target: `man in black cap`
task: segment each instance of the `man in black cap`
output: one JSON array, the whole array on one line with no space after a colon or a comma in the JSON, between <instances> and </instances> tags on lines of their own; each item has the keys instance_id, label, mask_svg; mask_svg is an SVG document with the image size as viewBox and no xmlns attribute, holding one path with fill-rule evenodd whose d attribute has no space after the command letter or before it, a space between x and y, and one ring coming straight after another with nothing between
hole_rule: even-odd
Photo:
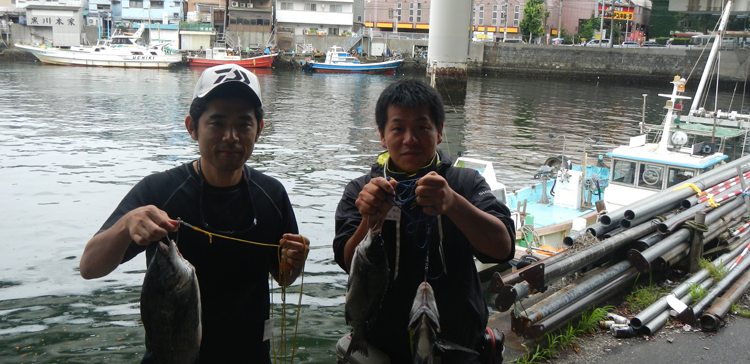
<instances>
[{"instance_id":1,"label":"man in black cap","mask_svg":"<svg viewBox=\"0 0 750 364\"><path fill-rule=\"evenodd\" d=\"M147 263L154 254L158 241L167 236L177 241L181 254L195 267L201 291L202 319L202 336L200 359L202 363L270 363L269 348L269 286L267 280L269 272L278 281L283 269L287 278L283 284L291 284L301 272L310 242L298 234L297 222L286 191L280 182L245 165L264 126L260 84L254 74L237 65L222 65L206 69L199 78L185 125L192 139L198 142L201 158L169 170L147 176L130 191L99 231L87 244L80 261L80 274L87 279L102 277L146 249ZM242 242L234 239L267 244L280 244L285 261L280 262L278 248ZM178 219L215 235L211 238L200 232L182 227ZM150 342L147 337L147 351L141 363L152 363Z\"/></svg>"}]
</instances>

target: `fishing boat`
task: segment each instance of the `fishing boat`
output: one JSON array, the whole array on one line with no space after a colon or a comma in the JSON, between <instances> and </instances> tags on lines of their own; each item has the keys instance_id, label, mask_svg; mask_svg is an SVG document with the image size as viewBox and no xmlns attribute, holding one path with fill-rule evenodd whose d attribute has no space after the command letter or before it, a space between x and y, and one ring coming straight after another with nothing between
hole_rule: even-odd
<instances>
[{"instance_id":1,"label":"fishing boat","mask_svg":"<svg viewBox=\"0 0 750 364\"><path fill-rule=\"evenodd\" d=\"M146 46L138 44L144 31L144 26L142 25L137 31L130 35L118 31L108 39L98 40L96 45L90 46L73 46L68 49L43 45L33 45L15 44L16 47L34 55L44 64L110 67L141 68L167 68L183 60L180 54L174 54L166 48L170 43L162 43Z\"/></svg>"},{"instance_id":2,"label":"fishing boat","mask_svg":"<svg viewBox=\"0 0 750 364\"><path fill-rule=\"evenodd\" d=\"M273 53L247 58L243 58L238 51L221 46L216 46L205 51L205 55L200 56L196 55L187 57L188 64L192 67L210 67L225 64L235 64L245 68L270 68L279 53Z\"/></svg>"},{"instance_id":3,"label":"fishing boat","mask_svg":"<svg viewBox=\"0 0 750 364\"><path fill-rule=\"evenodd\" d=\"M404 63L404 59L393 60L381 62L367 63L361 63L359 59L351 55L339 46L332 46L326 53L326 57L324 62L317 62L306 58L304 65L306 69L318 72L347 73L387 74L395 75L395 70Z\"/></svg>"}]
</instances>

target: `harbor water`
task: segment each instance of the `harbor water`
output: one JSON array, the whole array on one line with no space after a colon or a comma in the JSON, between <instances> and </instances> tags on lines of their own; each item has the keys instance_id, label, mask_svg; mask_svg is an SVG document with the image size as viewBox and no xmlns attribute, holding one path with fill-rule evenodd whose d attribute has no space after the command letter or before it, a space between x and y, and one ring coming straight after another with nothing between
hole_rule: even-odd
<instances>
[{"instance_id":1,"label":"harbor water","mask_svg":"<svg viewBox=\"0 0 750 364\"><path fill-rule=\"evenodd\" d=\"M102 279L86 281L79 276L78 263L84 246L131 187L144 176L196 159L199 148L185 130L184 121L200 69L151 70L42 66L38 63L0 62L0 248L0 363L137 363L144 352L144 332L140 321L139 298L145 267L145 255L140 255ZM346 276L333 260L331 244L334 233L334 210L347 182L365 172L382 148L374 121L374 104L385 85L405 75L308 74L302 71L254 70L260 79L266 111L265 129L248 164L280 180L288 190L302 233L313 242L303 277L285 295L273 285L273 315L278 319L274 345L279 347L281 321L286 329L287 351L279 354L279 362L289 362L293 345L295 361L303 363L334 363L336 341L349 330L343 319ZM665 100L655 94L671 92L670 79L651 87L628 87L602 83L472 77L468 81L464 104L458 105L446 100L447 120L442 148L454 158L459 154L492 161L499 180L513 190L538 182L532 177L548 157L566 153L579 163L585 150L592 159L638 133L646 93L646 123L660 123ZM302 290L299 320L295 309ZM243 350L227 346L228 351Z\"/></svg>"}]
</instances>

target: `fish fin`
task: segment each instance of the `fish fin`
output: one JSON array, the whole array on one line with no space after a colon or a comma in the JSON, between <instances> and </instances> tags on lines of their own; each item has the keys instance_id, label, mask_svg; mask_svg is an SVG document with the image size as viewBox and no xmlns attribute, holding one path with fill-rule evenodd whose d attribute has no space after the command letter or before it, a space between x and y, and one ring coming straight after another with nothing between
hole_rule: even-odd
<instances>
[{"instance_id":1,"label":"fish fin","mask_svg":"<svg viewBox=\"0 0 750 364\"><path fill-rule=\"evenodd\" d=\"M355 352L360 352L364 357L369 358L369 352L367 344L364 339L360 339L354 335L351 335L351 340L348 347L346 352L346 356L349 357Z\"/></svg>"},{"instance_id":2,"label":"fish fin","mask_svg":"<svg viewBox=\"0 0 750 364\"><path fill-rule=\"evenodd\" d=\"M442 351L451 350L455 350L462 351L479 355L479 353L474 350L465 347L458 344L453 343L449 341L443 340L440 339L435 342L435 346L441 350Z\"/></svg>"}]
</instances>

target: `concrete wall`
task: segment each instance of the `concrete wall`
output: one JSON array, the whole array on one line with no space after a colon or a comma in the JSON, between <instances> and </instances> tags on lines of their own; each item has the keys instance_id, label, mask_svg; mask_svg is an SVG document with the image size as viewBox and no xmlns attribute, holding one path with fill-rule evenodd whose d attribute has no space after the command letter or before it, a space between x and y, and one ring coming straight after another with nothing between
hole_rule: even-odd
<instances>
[{"instance_id":1,"label":"concrete wall","mask_svg":"<svg viewBox=\"0 0 750 364\"><path fill-rule=\"evenodd\" d=\"M699 79L707 57L707 52L701 56L701 50L675 49L611 49L557 46L542 46L519 44L487 43L484 49L484 59L482 63L482 72L493 75L501 75L510 74L515 76L538 77L559 77L579 79L589 79L596 77L603 79L614 79L624 83L653 82L669 82L676 74L687 78L699 57L700 60L691 77L691 81ZM750 50L721 51L721 61L720 78L729 81L745 81Z\"/></svg>"}]
</instances>

